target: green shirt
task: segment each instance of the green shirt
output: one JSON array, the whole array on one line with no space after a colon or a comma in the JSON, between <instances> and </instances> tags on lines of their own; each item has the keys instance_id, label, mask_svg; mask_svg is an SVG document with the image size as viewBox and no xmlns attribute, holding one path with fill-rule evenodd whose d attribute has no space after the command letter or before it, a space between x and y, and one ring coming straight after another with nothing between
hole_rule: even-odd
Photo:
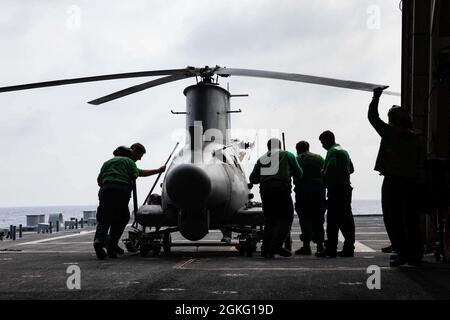
<instances>
[{"instance_id":1,"label":"green shirt","mask_svg":"<svg viewBox=\"0 0 450 320\"><path fill-rule=\"evenodd\" d=\"M324 180L326 188L334 187L342 185L350 185L350 174L354 173L354 168L348 152L342 148L339 144L334 144L328 151L325 159L324 168Z\"/></svg>"},{"instance_id":2,"label":"green shirt","mask_svg":"<svg viewBox=\"0 0 450 320\"><path fill-rule=\"evenodd\" d=\"M300 179L303 174L303 170L298 163L295 155L287 151L275 150L273 152L269 151L259 159L258 159L250 176L250 181L252 184L256 184L260 183L260 188L271 187L286 187L291 188L291 175L296 179Z\"/></svg>"},{"instance_id":3,"label":"green shirt","mask_svg":"<svg viewBox=\"0 0 450 320\"><path fill-rule=\"evenodd\" d=\"M131 182L133 178L133 174L142 175L142 170L137 168L136 163L132 159L125 157L121 157L117 156L105 162L102 167L98 176L97 180L99 187L106 183L122 183L131 185Z\"/></svg>"},{"instance_id":4,"label":"green shirt","mask_svg":"<svg viewBox=\"0 0 450 320\"><path fill-rule=\"evenodd\" d=\"M297 181L294 179L296 186L305 191L310 190L310 191L319 189L323 189L323 179L321 175L321 171L324 166L324 159L320 155L316 154L307 151L297 156L297 160L303 171L303 175L301 179Z\"/></svg>"}]
</instances>

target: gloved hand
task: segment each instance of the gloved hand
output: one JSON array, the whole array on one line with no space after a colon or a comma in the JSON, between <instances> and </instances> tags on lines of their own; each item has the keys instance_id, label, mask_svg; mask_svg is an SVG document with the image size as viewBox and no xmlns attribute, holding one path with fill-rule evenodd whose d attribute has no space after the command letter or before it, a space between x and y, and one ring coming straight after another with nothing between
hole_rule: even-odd
<instances>
[{"instance_id":1,"label":"gloved hand","mask_svg":"<svg viewBox=\"0 0 450 320\"><path fill-rule=\"evenodd\" d=\"M373 90L374 96L375 97L379 98L381 95L383 91L384 90L388 88L390 86L384 86L382 87L378 87Z\"/></svg>"}]
</instances>

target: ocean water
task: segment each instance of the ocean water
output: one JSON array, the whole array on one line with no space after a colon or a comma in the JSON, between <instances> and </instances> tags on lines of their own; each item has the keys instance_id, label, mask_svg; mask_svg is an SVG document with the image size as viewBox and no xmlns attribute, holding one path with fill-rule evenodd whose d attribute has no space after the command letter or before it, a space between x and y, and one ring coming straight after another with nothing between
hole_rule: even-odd
<instances>
[{"instance_id":1,"label":"ocean water","mask_svg":"<svg viewBox=\"0 0 450 320\"><path fill-rule=\"evenodd\" d=\"M26 227L26 215L39 214L46 214L45 222L48 222L49 214L56 213L62 213L65 221L73 217L79 220L83 217L83 211L97 210L97 205L78 205L76 206L52 206L30 207L0 207L0 228L9 228L10 225L17 225L21 224ZM356 216L361 215L382 215L381 206L381 200L354 200L352 203L353 214Z\"/></svg>"},{"instance_id":2,"label":"ocean water","mask_svg":"<svg viewBox=\"0 0 450 320\"><path fill-rule=\"evenodd\" d=\"M353 200L352 203L352 211L354 216L363 215L382 215L381 200L377 199L379 200Z\"/></svg>"},{"instance_id":3,"label":"ocean water","mask_svg":"<svg viewBox=\"0 0 450 320\"><path fill-rule=\"evenodd\" d=\"M26 227L26 215L45 214L45 222L48 222L49 215L55 213L62 213L65 221L73 217L79 220L83 217L83 211L92 211L97 209L97 205L79 205L75 206L47 206L25 207L0 207L0 228L9 228L10 225L17 225L21 224Z\"/></svg>"}]
</instances>

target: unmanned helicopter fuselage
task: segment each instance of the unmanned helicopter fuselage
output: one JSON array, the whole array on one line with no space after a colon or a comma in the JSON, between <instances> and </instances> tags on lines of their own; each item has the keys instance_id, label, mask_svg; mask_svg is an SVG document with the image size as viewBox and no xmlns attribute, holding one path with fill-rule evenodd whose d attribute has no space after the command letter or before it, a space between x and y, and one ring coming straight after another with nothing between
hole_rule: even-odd
<instances>
[{"instance_id":1,"label":"unmanned helicopter fuselage","mask_svg":"<svg viewBox=\"0 0 450 320\"><path fill-rule=\"evenodd\" d=\"M202 83L188 87L183 91L186 96L186 131L188 132L186 144L172 162L168 169L163 183L162 200L162 208L173 220L177 220L182 235L189 240L198 240L204 237L210 228L216 229L231 221L234 214L248 202L250 192L247 184L245 175L239 163L239 158L234 145L230 145L229 131L230 127L230 93L216 84Z\"/></svg>"},{"instance_id":2,"label":"unmanned helicopter fuselage","mask_svg":"<svg viewBox=\"0 0 450 320\"><path fill-rule=\"evenodd\" d=\"M200 240L207 234L210 228L217 229L233 221L233 216L248 202L250 193L244 172L241 167L236 145L230 143L229 131L230 127L230 92L215 84L201 82L187 88L183 91L186 96L186 130L187 134L186 143L182 150L175 156L167 171L162 188L162 211L172 221L177 221L180 233L188 240ZM144 206L138 210L138 215L144 212L148 212L149 208Z\"/></svg>"}]
</instances>

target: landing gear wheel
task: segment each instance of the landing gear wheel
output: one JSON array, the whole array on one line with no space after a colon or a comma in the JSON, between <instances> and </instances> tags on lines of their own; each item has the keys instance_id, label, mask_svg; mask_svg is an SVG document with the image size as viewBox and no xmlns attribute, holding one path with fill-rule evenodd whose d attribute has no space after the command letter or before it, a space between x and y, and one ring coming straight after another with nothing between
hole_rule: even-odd
<instances>
[{"instance_id":1,"label":"landing gear wheel","mask_svg":"<svg viewBox=\"0 0 450 320\"><path fill-rule=\"evenodd\" d=\"M248 257L252 257L254 252L256 252L256 245L253 240L252 242L251 240L251 242L247 244L246 249L246 256Z\"/></svg>"},{"instance_id":2,"label":"landing gear wheel","mask_svg":"<svg viewBox=\"0 0 450 320\"><path fill-rule=\"evenodd\" d=\"M171 251L171 245L172 241L171 234L169 233L165 233L163 237L163 249L165 253L170 253Z\"/></svg>"},{"instance_id":3,"label":"landing gear wheel","mask_svg":"<svg viewBox=\"0 0 450 320\"><path fill-rule=\"evenodd\" d=\"M153 249L152 249L154 256L159 256L161 250L161 246L159 245L154 245Z\"/></svg>"},{"instance_id":4,"label":"landing gear wheel","mask_svg":"<svg viewBox=\"0 0 450 320\"><path fill-rule=\"evenodd\" d=\"M144 245L144 244L140 246L140 254L142 257L146 257L148 255L149 249L148 245Z\"/></svg>"},{"instance_id":5,"label":"landing gear wheel","mask_svg":"<svg viewBox=\"0 0 450 320\"><path fill-rule=\"evenodd\" d=\"M125 244L125 246L128 252L134 253L138 251L138 249L135 244L135 243L131 241L127 241Z\"/></svg>"},{"instance_id":6,"label":"landing gear wheel","mask_svg":"<svg viewBox=\"0 0 450 320\"><path fill-rule=\"evenodd\" d=\"M435 261L439 262L441 260L440 253L437 251L434 253Z\"/></svg>"}]
</instances>

